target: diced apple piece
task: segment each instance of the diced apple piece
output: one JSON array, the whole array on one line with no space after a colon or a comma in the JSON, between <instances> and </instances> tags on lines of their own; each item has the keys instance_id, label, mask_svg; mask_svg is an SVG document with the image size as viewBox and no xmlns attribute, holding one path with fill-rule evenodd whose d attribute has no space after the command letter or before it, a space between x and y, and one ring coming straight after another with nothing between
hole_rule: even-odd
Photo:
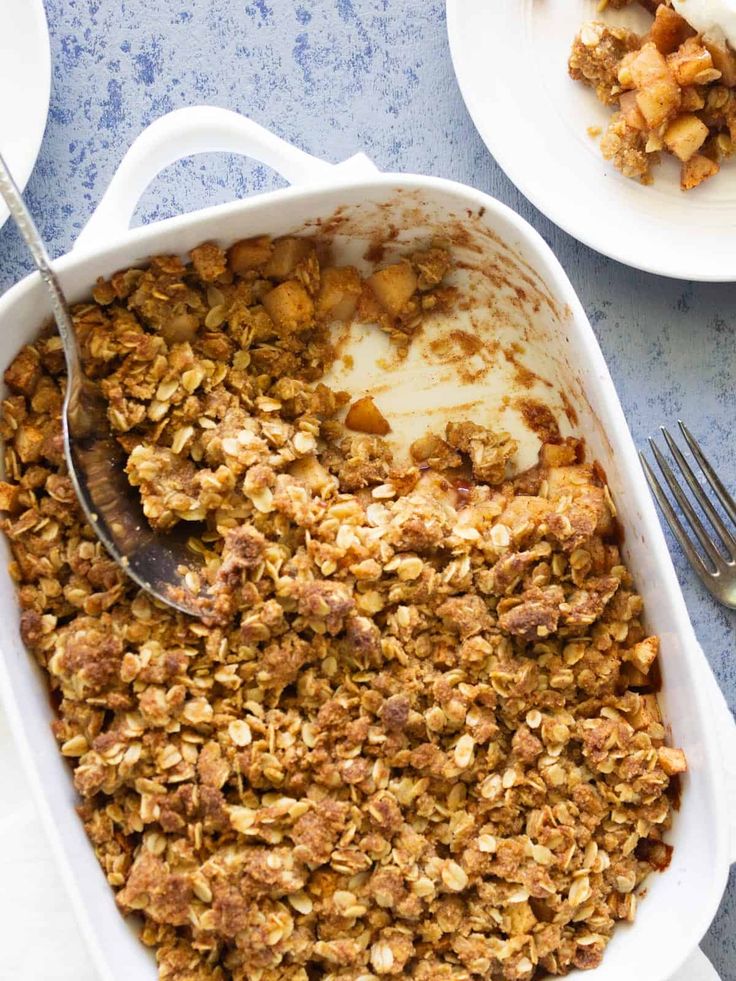
<instances>
[{"instance_id":1,"label":"diced apple piece","mask_svg":"<svg viewBox=\"0 0 736 981\"><path fill-rule=\"evenodd\" d=\"M696 116L692 114L684 114L675 119L668 127L664 135L664 143L668 150L684 162L688 161L702 145L708 136L709 131L706 125Z\"/></svg>"},{"instance_id":2,"label":"diced apple piece","mask_svg":"<svg viewBox=\"0 0 736 981\"><path fill-rule=\"evenodd\" d=\"M691 38L686 41L673 53L668 56L667 63L678 84L682 86L697 84L706 84L719 78L720 74L714 67L710 52L696 38Z\"/></svg>"},{"instance_id":3,"label":"diced apple piece","mask_svg":"<svg viewBox=\"0 0 736 981\"><path fill-rule=\"evenodd\" d=\"M695 153L690 159L682 164L681 173L681 189L686 190L694 188L710 177L714 176L720 169L718 163L701 154Z\"/></svg>"},{"instance_id":4,"label":"diced apple piece","mask_svg":"<svg viewBox=\"0 0 736 981\"><path fill-rule=\"evenodd\" d=\"M679 91L675 83L670 84L665 81L659 81L636 93L636 100L637 104L649 128L655 129L668 119L679 107Z\"/></svg>"},{"instance_id":5,"label":"diced apple piece","mask_svg":"<svg viewBox=\"0 0 736 981\"><path fill-rule=\"evenodd\" d=\"M625 663L621 666L619 678L620 683L626 688L647 688L651 686L650 679L631 663Z\"/></svg>"},{"instance_id":6,"label":"diced apple piece","mask_svg":"<svg viewBox=\"0 0 736 981\"><path fill-rule=\"evenodd\" d=\"M352 430L374 435L385 436L390 430L390 426L369 395L359 399L350 406L345 421L345 426Z\"/></svg>"},{"instance_id":7,"label":"diced apple piece","mask_svg":"<svg viewBox=\"0 0 736 981\"><path fill-rule=\"evenodd\" d=\"M631 65L638 56L641 50L636 50L628 53L622 58L618 66L617 77L619 84L625 89L630 89L635 87L635 83L631 71Z\"/></svg>"},{"instance_id":8,"label":"diced apple piece","mask_svg":"<svg viewBox=\"0 0 736 981\"><path fill-rule=\"evenodd\" d=\"M228 251L228 263L231 270L234 274L242 275L250 271L259 269L270 259L272 248L270 236L259 236L254 238L244 239L235 243Z\"/></svg>"},{"instance_id":9,"label":"diced apple piece","mask_svg":"<svg viewBox=\"0 0 736 981\"><path fill-rule=\"evenodd\" d=\"M655 129L667 120L679 107L679 89L674 81L669 81L662 79L637 92L636 98L637 104L650 129Z\"/></svg>"},{"instance_id":10,"label":"diced apple piece","mask_svg":"<svg viewBox=\"0 0 736 981\"><path fill-rule=\"evenodd\" d=\"M652 154L659 153L664 147L663 139L659 131L652 131L648 134L644 149L646 154Z\"/></svg>"},{"instance_id":11,"label":"diced apple piece","mask_svg":"<svg viewBox=\"0 0 736 981\"><path fill-rule=\"evenodd\" d=\"M367 282L382 308L392 316L398 316L404 309L416 291L418 284L417 277L412 267L408 262L403 261L375 272L369 277Z\"/></svg>"},{"instance_id":12,"label":"diced apple piece","mask_svg":"<svg viewBox=\"0 0 736 981\"><path fill-rule=\"evenodd\" d=\"M357 317L361 322L380 324L386 317L386 312L379 303L372 289L367 282L364 283L362 291L358 301Z\"/></svg>"},{"instance_id":13,"label":"diced apple piece","mask_svg":"<svg viewBox=\"0 0 736 981\"><path fill-rule=\"evenodd\" d=\"M651 40L662 54L667 55L676 50L687 38L691 37L696 33L690 26L685 19L670 7L662 4L657 9L654 21L650 31Z\"/></svg>"},{"instance_id":14,"label":"diced apple piece","mask_svg":"<svg viewBox=\"0 0 736 981\"><path fill-rule=\"evenodd\" d=\"M630 76L632 86L638 89L644 88L664 78L671 77L665 57L661 54L653 43L649 42L642 46L639 50L622 60L620 71L626 70Z\"/></svg>"},{"instance_id":15,"label":"diced apple piece","mask_svg":"<svg viewBox=\"0 0 736 981\"><path fill-rule=\"evenodd\" d=\"M363 288L362 280L357 269L351 265L344 267L328 267L322 271L319 291L316 300L316 314L318 320L330 320L349 321L354 314Z\"/></svg>"},{"instance_id":16,"label":"diced apple piece","mask_svg":"<svg viewBox=\"0 0 736 981\"><path fill-rule=\"evenodd\" d=\"M579 443L578 441L571 439L561 443L544 443L541 447L539 453L539 462L542 467L557 468L572 465L576 462Z\"/></svg>"},{"instance_id":17,"label":"diced apple piece","mask_svg":"<svg viewBox=\"0 0 736 981\"><path fill-rule=\"evenodd\" d=\"M668 776L673 776L687 771L687 760L685 754L682 749L663 746L658 749L658 760L661 767Z\"/></svg>"},{"instance_id":18,"label":"diced apple piece","mask_svg":"<svg viewBox=\"0 0 736 981\"><path fill-rule=\"evenodd\" d=\"M19 485L9 483L4 481L0 481L0 510L5 511L12 511L16 508L21 489Z\"/></svg>"},{"instance_id":19,"label":"diced apple piece","mask_svg":"<svg viewBox=\"0 0 736 981\"><path fill-rule=\"evenodd\" d=\"M41 377L41 362L38 352L30 346L26 346L18 353L4 373L4 381L13 391L28 396L33 395Z\"/></svg>"},{"instance_id":20,"label":"diced apple piece","mask_svg":"<svg viewBox=\"0 0 736 981\"><path fill-rule=\"evenodd\" d=\"M637 104L649 128L654 129L661 125L679 107L680 97L680 90L668 66L665 58L652 42L648 42L635 54L626 67L627 76L636 90L636 98Z\"/></svg>"},{"instance_id":21,"label":"diced apple piece","mask_svg":"<svg viewBox=\"0 0 736 981\"><path fill-rule=\"evenodd\" d=\"M629 723L638 731L647 729L651 724L661 724L661 716L656 694L646 694L640 696L636 710L627 714Z\"/></svg>"},{"instance_id":22,"label":"diced apple piece","mask_svg":"<svg viewBox=\"0 0 736 981\"><path fill-rule=\"evenodd\" d=\"M718 160L733 156L736 149L734 143L733 136L727 133L718 133L714 141Z\"/></svg>"},{"instance_id":23,"label":"diced apple piece","mask_svg":"<svg viewBox=\"0 0 736 981\"><path fill-rule=\"evenodd\" d=\"M725 42L715 41L707 37L703 37L702 42L710 54L715 69L721 72L721 80L722 84L729 88L736 86L736 55Z\"/></svg>"},{"instance_id":24,"label":"diced apple piece","mask_svg":"<svg viewBox=\"0 0 736 981\"><path fill-rule=\"evenodd\" d=\"M289 473L293 476L307 485L315 493L324 494L328 488L333 488L336 484L336 480L324 467L313 454L300 458L291 463L289 467Z\"/></svg>"},{"instance_id":25,"label":"diced apple piece","mask_svg":"<svg viewBox=\"0 0 736 981\"><path fill-rule=\"evenodd\" d=\"M621 112L628 126L634 129L643 131L647 129L647 123L638 106L636 99L636 91L633 90L622 93L620 100L620 106Z\"/></svg>"},{"instance_id":26,"label":"diced apple piece","mask_svg":"<svg viewBox=\"0 0 736 981\"><path fill-rule=\"evenodd\" d=\"M289 280L276 287L265 295L263 299L263 305L277 329L283 332L296 332L304 329L311 324L314 318L314 303L300 282Z\"/></svg>"},{"instance_id":27,"label":"diced apple piece","mask_svg":"<svg viewBox=\"0 0 736 981\"><path fill-rule=\"evenodd\" d=\"M192 341L196 335L200 325L200 320L195 314L184 312L176 314L161 324L160 332L165 341L170 345Z\"/></svg>"},{"instance_id":28,"label":"diced apple piece","mask_svg":"<svg viewBox=\"0 0 736 981\"><path fill-rule=\"evenodd\" d=\"M659 651L659 640L657 636L650 636L634 645L626 654L627 659L643 674L647 674L658 655Z\"/></svg>"},{"instance_id":29,"label":"diced apple piece","mask_svg":"<svg viewBox=\"0 0 736 981\"><path fill-rule=\"evenodd\" d=\"M695 112L705 107L705 100L698 89L694 86L683 87L681 94L681 109L687 112Z\"/></svg>"},{"instance_id":30,"label":"diced apple piece","mask_svg":"<svg viewBox=\"0 0 736 981\"><path fill-rule=\"evenodd\" d=\"M15 440L15 450L22 463L28 464L37 462L42 456L45 439L44 432L30 421L25 420L17 429Z\"/></svg>"},{"instance_id":31,"label":"diced apple piece","mask_svg":"<svg viewBox=\"0 0 736 981\"><path fill-rule=\"evenodd\" d=\"M272 254L263 269L263 276L282 281L286 280L293 276L294 271L297 265L311 254L315 254L315 245L308 239L291 236L274 240Z\"/></svg>"}]
</instances>

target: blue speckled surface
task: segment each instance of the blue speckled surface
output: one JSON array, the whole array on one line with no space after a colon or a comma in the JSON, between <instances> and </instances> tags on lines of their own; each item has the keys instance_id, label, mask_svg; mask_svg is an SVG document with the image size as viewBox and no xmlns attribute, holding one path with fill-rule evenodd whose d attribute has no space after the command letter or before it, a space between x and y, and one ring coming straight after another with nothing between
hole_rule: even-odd
<instances>
[{"instance_id":1,"label":"blue speckled surface","mask_svg":"<svg viewBox=\"0 0 736 981\"><path fill-rule=\"evenodd\" d=\"M736 419L736 286L702 286L664 280L635 272L595 254L562 233L531 207L496 166L472 127L453 76L441 0L181 0L45 0L52 42L53 84L48 128L26 196L54 255L67 251L99 198L132 138L150 121L172 108L205 102L239 110L312 153L335 162L362 148L382 168L440 175L477 186L516 208L538 228L563 262L589 314L609 364L637 444L663 422L687 419L732 488L736 488L736 457L732 435ZM262 168L230 157L199 157L167 170L149 190L138 213L141 220L150 220L280 185L280 181ZM715 606L676 551L677 566L695 628L733 709L736 704L735 614ZM729 893L703 946L725 981L736 981L736 874L732 874ZM14 229L8 224L0 232L0 291L27 273L30 264Z\"/></svg>"}]
</instances>

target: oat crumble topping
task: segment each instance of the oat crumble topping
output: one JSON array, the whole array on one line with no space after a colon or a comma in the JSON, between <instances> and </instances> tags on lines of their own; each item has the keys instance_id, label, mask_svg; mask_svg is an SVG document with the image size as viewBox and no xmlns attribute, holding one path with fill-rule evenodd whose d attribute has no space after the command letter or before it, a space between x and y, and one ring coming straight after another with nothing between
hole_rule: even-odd
<instances>
[{"instance_id":1,"label":"oat crumble topping","mask_svg":"<svg viewBox=\"0 0 736 981\"><path fill-rule=\"evenodd\" d=\"M451 295L443 282L451 257L435 244L363 279L356 269L329 266L309 239L262 237L237 243L227 252L209 242L193 250L188 264L166 255L97 283L91 300L72 311L88 373L102 380L112 424L129 456L128 471L153 526L192 520L221 619L208 624L159 606L123 577L84 522L64 467L60 422L65 370L59 337L49 332L22 350L4 375L10 393L2 403L5 473L0 496L22 611L21 632L59 704L54 733L73 768L81 818L122 911L139 913L164 981L375 981L380 978L525 981L597 966L617 921L634 919L638 888L651 869L668 865L671 780L686 767L683 751L668 747L655 693L658 643L642 626L642 605L615 542L615 511L599 470L581 461L576 440L544 444L536 467L513 476L514 439L462 418L412 444L410 460L394 460L377 405L357 407L355 433L338 421L350 398L320 381L331 360L330 321L371 320L405 346L427 311L441 309Z\"/></svg>"}]
</instances>

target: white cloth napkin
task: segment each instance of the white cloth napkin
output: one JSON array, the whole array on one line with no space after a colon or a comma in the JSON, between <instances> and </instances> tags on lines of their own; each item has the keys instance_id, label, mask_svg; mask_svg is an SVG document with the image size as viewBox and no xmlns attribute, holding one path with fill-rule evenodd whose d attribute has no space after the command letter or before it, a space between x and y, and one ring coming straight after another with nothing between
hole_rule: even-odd
<instances>
[{"instance_id":1,"label":"white cloth napkin","mask_svg":"<svg viewBox=\"0 0 736 981\"><path fill-rule=\"evenodd\" d=\"M99 981L69 905L65 889L58 873L26 779L18 762L10 734L0 709L0 884L0 918L2 942L0 949L0 981ZM717 973L701 951L697 950L671 981L719 981Z\"/></svg>"}]
</instances>

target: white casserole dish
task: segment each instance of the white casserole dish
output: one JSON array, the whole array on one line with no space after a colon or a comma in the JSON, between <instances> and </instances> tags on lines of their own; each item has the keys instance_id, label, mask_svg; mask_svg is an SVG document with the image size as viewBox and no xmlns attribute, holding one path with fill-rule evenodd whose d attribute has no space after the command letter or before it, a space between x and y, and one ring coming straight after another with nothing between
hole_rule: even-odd
<instances>
[{"instance_id":1,"label":"white casserole dish","mask_svg":"<svg viewBox=\"0 0 736 981\"><path fill-rule=\"evenodd\" d=\"M232 112L202 107L176 111L153 124L136 140L73 251L54 264L71 301L83 299L96 279L160 253L182 253L208 238L224 244L255 233L321 232L335 235L335 256L351 262L394 225L399 235L389 251L438 236L454 238L454 252L466 262L460 284L473 295L472 309L461 315L484 340L485 365L465 356L462 369L477 368L475 381L460 383L455 359L428 343L449 327L439 322L400 365L375 362L389 353L385 336L374 330L359 331L352 348L354 367L336 372L336 382L358 394L371 390L396 431L411 438L432 423L437 429L455 405L475 403L464 415L481 422L499 420L523 439L522 463L530 462L537 441L521 425L513 404L502 406L501 398L519 384L519 369L502 352L518 342L514 357L551 384L527 376L525 394L547 402L566 430L584 436L589 456L604 467L625 532L624 551L646 604L648 627L662 637L663 710L672 730L672 744L685 748L690 766L670 839L675 851L668 871L651 876L634 925L618 928L595 978L599 981L666 981L697 945L717 909L736 850L736 727L692 630L658 521L613 385L587 318L563 270L542 238L512 211L477 190L437 178L381 174L360 154L334 167L306 155ZM49 729L52 713L45 683L20 641L18 607L6 567L9 554L4 539L0 544L0 693L81 926L101 975L107 981L145 981L156 977L153 959L121 916L74 810L76 799L69 770ZM180 157L211 150L235 152L259 158L297 186L129 231L129 223L138 199L157 172ZM33 338L47 313L44 288L33 274L0 298L0 363L4 369L23 343ZM356 253L355 238L365 239Z\"/></svg>"}]
</instances>

